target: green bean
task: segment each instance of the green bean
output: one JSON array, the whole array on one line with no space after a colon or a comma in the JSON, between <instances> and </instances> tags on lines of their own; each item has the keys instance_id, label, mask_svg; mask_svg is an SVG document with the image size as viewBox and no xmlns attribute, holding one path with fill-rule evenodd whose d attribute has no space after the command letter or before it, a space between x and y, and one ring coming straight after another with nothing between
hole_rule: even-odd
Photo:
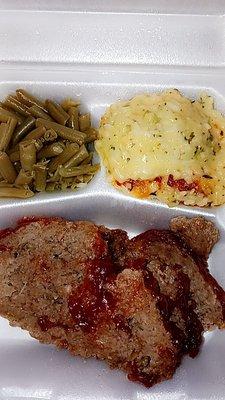
<instances>
[{"instance_id":1,"label":"green bean","mask_svg":"<svg viewBox=\"0 0 225 400\"><path fill-rule=\"evenodd\" d=\"M21 165L20 161L17 161L13 163L15 169L17 173L18 175L21 169Z\"/></svg>"},{"instance_id":2,"label":"green bean","mask_svg":"<svg viewBox=\"0 0 225 400\"><path fill-rule=\"evenodd\" d=\"M94 141L98 138L98 131L96 129L92 128L88 129L85 133L86 133L86 136L85 143L88 143Z\"/></svg>"},{"instance_id":3,"label":"green bean","mask_svg":"<svg viewBox=\"0 0 225 400\"><path fill-rule=\"evenodd\" d=\"M6 151L10 142L15 128L17 124L17 122L15 119L9 118L7 122L8 123L1 124L0 127L0 151Z\"/></svg>"},{"instance_id":4,"label":"green bean","mask_svg":"<svg viewBox=\"0 0 225 400\"><path fill-rule=\"evenodd\" d=\"M0 151L4 150L5 152L4 145L5 136L7 129L7 123L1 123L0 126ZM3 142L3 146L2 144Z\"/></svg>"},{"instance_id":5,"label":"green bean","mask_svg":"<svg viewBox=\"0 0 225 400\"><path fill-rule=\"evenodd\" d=\"M44 110L39 107L35 105L33 105L33 106L29 108L29 111L31 115L37 118L41 118L45 119L53 121L52 120L52 119Z\"/></svg>"},{"instance_id":6,"label":"green bean","mask_svg":"<svg viewBox=\"0 0 225 400\"><path fill-rule=\"evenodd\" d=\"M84 176L86 175L79 175L75 177L74 180L76 180L77 183L83 183L84 181Z\"/></svg>"},{"instance_id":7,"label":"green bean","mask_svg":"<svg viewBox=\"0 0 225 400\"><path fill-rule=\"evenodd\" d=\"M9 95L4 103L0 103L0 197L8 197L8 196L25 198L34 195L33 191L37 192L72 189L82 186L91 179L100 166L91 164L93 155L89 150L90 146L84 145L97 139L97 131L91 128L90 114L79 115L79 101L67 99L61 104L47 99L45 103L36 98L22 89L18 89L15 95Z\"/></svg>"},{"instance_id":8,"label":"green bean","mask_svg":"<svg viewBox=\"0 0 225 400\"><path fill-rule=\"evenodd\" d=\"M61 190L63 190L63 191L67 189L72 185L67 183L68 182L62 181L61 184Z\"/></svg>"},{"instance_id":9,"label":"green bean","mask_svg":"<svg viewBox=\"0 0 225 400\"><path fill-rule=\"evenodd\" d=\"M86 134L82 132L74 130L70 128L66 127L54 122L49 121L42 119L37 119L36 122L36 126L43 126L48 129L51 128L56 131L58 135L62 138L71 142L75 142L81 145L85 142Z\"/></svg>"},{"instance_id":10,"label":"green bean","mask_svg":"<svg viewBox=\"0 0 225 400\"><path fill-rule=\"evenodd\" d=\"M46 187L45 191L46 189L46 192L53 192L55 189L56 183L54 182L51 182L47 183Z\"/></svg>"},{"instance_id":11,"label":"green bean","mask_svg":"<svg viewBox=\"0 0 225 400\"><path fill-rule=\"evenodd\" d=\"M19 150L17 151L16 151L10 154L9 157L12 163L13 161L13 163L20 160L20 154Z\"/></svg>"},{"instance_id":12,"label":"green bean","mask_svg":"<svg viewBox=\"0 0 225 400\"><path fill-rule=\"evenodd\" d=\"M92 178L94 176L90 175L84 175L83 177L83 181L84 183L88 183Z\"/></svg>"},{"instance_id":13,"label":"green bean","mask_svg":"<svg viewBox=\"0 0 225 400\"><path fill-rule=\"evenodd\" d=\"M17 186L21 186L28 185L32 182L33 178L33 174L28 171L21 169L16 179L14 184Z\"/></svg>"},{"instance_id":14,"label":"green bean","mask_svg":"<svg viewBox=\"0 0 225 400\"><path fill-rule=\"evenodd\" d=\"M56 140L58 135L57 134L53 129L50 129L46 131L44 135L44 139L45 141L50 142Z\"/></svg>"},{"instance_id":15,"label":"green bean","mask_svg":"<svg viewBox=\"0 0 225 400\"><path fill-rule=\"evenodd\" d=\"M51 117L58 123L64 126L69 118L69 116L63 108L58 104L50 100L46 100L45 103L45 105Z\"/></svg>"},{"instance_id":16,"label":"green bean","mask_svg":"<svg viewBox=\"0 0 225 400\"><path fill-rule=\"evenodd\" d=\"M64 177L68 177L77 176L85 174L94 174L99 168L100 167L99 164L94 164L96 165L88 166L90 165L86 165L75 167L69 168L61 167L59 170L59 172L60 176Z\"/></svg>"},{"instance_id":17,"label":"green bean","mask_svg":"<svg viewBox=\"0 0 225 400\"><path fill-rule=\"evenodd\" d=\"M35 118L34 118L30 116L24 120L21 124L15 131L13 139L13 146L14 146L24 138L30 130L34 127L35 123Z\"/></svg>"},{"instance_id":18,"label":"green bean","mask_svg":"<svg viewBox=\"0 0 225 400\"><path fill-rule=\"evenodd\" d=\"M0 187L6 187L4 188L9 187L14 187L14 185L6 182L7 181L1 181L0 183Z\"/></svg>"},{"instance_id":19,"label":"green bean","mask_svg":"<svg viewBox=\"0 0 225 400\"><path fill-rule=\"evenodd\" d=\"M19 145L18 144L15 146L11 147L7 150L7 154L10 155L15 152L18 151L19 151Z\"/></svg>"},{"instance_id":20,"label":"green bean","mask_svg":"<svg viewBox=\"0 0 225 400\"><path fill-rule=\"evenodd\" d=\"M12 118L18 121L17 122L17 123L21 123L23 120L23 118L15 113L11 111L5 109L1 107L0 108L0 122L7 122L8 120L8 118Z\"/></svg>"},{"instance_id":21,"label":"green bean","mask_svg":"<svg viewBox=\"0 0 225 400\"><path fill-rule=\"evenodd\" d=\"M79 129L82 133L83 132L90 128L91 127L91 123L90 114L88 113L80 116L79 117Z\"/></svg>"},{"instance_id":22,"label":"green bean","mask_svg":"<svg viewBox=\"0 0 225 400\"><path fill-rule=\"evenodd\" d=\"M60 178L61 180L59 173L59 166L54 173L49 172L51 173L49 173L50 178L47 179L47 182L57 182Z\"/></svg>"},{"instance_id":23,"label":"green bean","mask_svg":"<svg viewBox=\"0 0 225 400\"><path fill-rule=\"evenodd\" d=\"M61 142L55 142L51 144L43 147L41 150L41 151L38 152L37 157L39 160L45 158L49 158L54 157L62 153L63 152L65 147L63 146Z\"/></svg>"},{"instance_id":24,"label":"green bean","mask_svg":"<svg viewBox=\"0 0 225 400\"><path fill-rule=\"evenodd\" d=\"M78 108L76 107L71 107L68 109L68 113L70 116L69 120L67 122L67 126L73 129L78 130L79 130L79 115Z\"/></svg>"},{"instance_id":25,"label":"green bean","mask_svg":"<svg viewBox=\"0 0 225 400\"><path fill-rule=\"evenodd\" d=\"M41 191L45 191L46 186L47 170L46 165L42 164L44 163L39 163L34 166L35 176L35 187L36 191L41 192Z\"/></svg>"},{"instance_id":26,"label":"green bean","mask_svg":"<svg viewBox=\"0 0 225 400\"><path fill-rule=\"evenodd\" d=\"M85 146L83 145L82 145L76 154L64 164L64 167L67 168L78 166L85 158L87 158L89 154L88 153Z\"/></svg>"},{"instance_id":27,"label":"green bean","mask_svg":"<svg viewBox=\"0 0 225 400\"><path fill-rule=\"evenodd\" d=\"M24 104L30 107L34 106L38 106L40 108L44 111L46 112L47 111L45 108L43 103L35 97L26 91L22 89L17 89L16 92L18 99Z\"/></svg>"},{"instance_id":28,"label":"green bean","mask_svg":"<svg viewBox=\"0 0 225 400\"><path fill-rule=\"evenodd\" d=\"M8 155L4 152L0 152L0 173L5 180L9 183L13 183L15 181L16 177L17 176L16 171L11 161L10 160Z\"/></svg>"},{"instance_id":29,"label":"green bean","mask_svg":"<svg viewBox=\"0 0 225 400\"><path fill-rule=\"evenodd\" d=\"M41 126L37 128L36 128L27 134L21 141L21 142L29 140L33 140L33 139L35 140L40 139L45 136L44 135L46 131L45 127Z\"/></svg>"},{"instance_id":30,"label":"green bean","mask_svg":"<svg viewBox=\"0 0 225 400\"><path fill-rule=\"evenodd\" d=\"M89 164L92 160L93 156L93 152L90 152L87 158L82 161L80 165L85 165Z\"/></svg>"},{"instance_id":31,"label":"green bean","mask_svg":"<svg viewBox=\"0 0 225 400\"><path fill-rule=\"evenodd\" d=\"M74 180L74 177L70 178L72 177L68 178L61 178L62 185L63 183L67 185L67 187L72 185L74 181L76 178Z\"/></svg>"},{"instance_id":32,"label":"green bean","mask_svg":"<svg viewBox=\"0 0 225 400\"><path fill-rule=\"evenodd\" d=\"M30 114L27 107L18 100L12 96L8 96L4 102L2 104L8 108L16 112L25 117L29 116Z\"/></svg>"},{"instance_id":33,"label":"green bean","mask_svg":"<svg viewBox=\"0 0 225 400\"><path fill-rule=\"evenodd\" d=\"M56 182L55 185L55 191L59 191L62 190L61 186L61 182Z\"/></svg>"},{"instance_id":34,"label":"green bean","mask_svg":"<svg viewBox=\"0 0 225 400\"><path fill-rule=\"evenodd\" d=\"M71 190L74 190L78 188L80 184L74 181L71 185L70 189L71 187Z\"/></svg>"},{"instance_id":35,"label":"green bean","mask_svg":"<svg viewBox=\"0 0 225 400\"><path fill-rule=\"evenodd\" d=\"M76 107L80 105L80 101L78 100L74 100L70 98L66 98L61 104L62 108L67 112L68 112L69 108L74 107Z\"/></svg>"},{"instance_id":36,"label":"green bean","mask_svg":"<svg viewBox=\"0 0 225 400\"><path fill-rule=\"evenodd\" d=\"M0 198L8 197L11 198L28 198L33 196L34 194L30 189L20 188L16 188L12 187L12 188L5 186L7 187L1 187L0 190Z\"/></svg>"},{"instance_id":37,"label":"green bean","mask_svg":"<svg viewBox=\"0 0 225 400\"><path fill-rule=\"evenodd\" d=\"M49 167L49 171L52 172L56 171L59 166L65 164L69 159L73 157L74 154L76 154L79 148L77 144L75 143L70 143L63 151L63 152L56 157L50 162Z\"/></svg>"},{"instance_id":38,"label":"green bean","mask_svg":"<svg viewBox=\"0 0 225 400\"><path fill-rule=\"evenodd\" d=\"M32 171L33 169L33 167L36 162L36 149L35 145L33 141L29 141L25 142L26 141L19 143L20 155L20 160L22 168L26 171Z\"/></svg>"},{"instance_id":39,"label":"green bean","mask_svg":"<svg viewBox=\"0 0 225 400\"><path fill-rule=\"evenodd\" d=\"M77 176L77 183L80 184L85 184L86 182L85 181L85 177L90 176L92 180L93 174L89 174L91 175L83 175Z\"/></svg>"},{"instance_id":40,"label":"green bean","mask_svg":"<svg viewBox=\"0 0 225 400\"><path fill-rule=\"evenodd\" d=\"M75 180L72 176L72 178L66 178L62 179L62 177L60 182L61 184L61 190L65 190L69 188L73 189L77 188L78 183L76 177Z\"/></svg>"},{"instance_id":41,"label":"green bean","mask_svg":"<svg viewBox=\"0 0 225 400\"><path fill-rule=\"evenodd\" d=\"M40 137L40 139L35 139L27 140L23 139L20 143L31 142L33 142L35 146L37 152L39 152L43 147L43 142ZM13 152L10 151L9 154L11 160L13 161L14 157L16 162L17 161L16 156L17 158L17 153L19 153L19 144L14 147L15 151Z\"/></svg>"},{"instance_id":42,"label":"green bean","mask_svg":"<svg viewBox=\"0 0 225 400\"><path fill-rule=\"evenodd\" d=\"M33 141L35 145L37 153L38 152L43 148L43 143L41 139L37 139Z\"/></svg>"}]
</instances>

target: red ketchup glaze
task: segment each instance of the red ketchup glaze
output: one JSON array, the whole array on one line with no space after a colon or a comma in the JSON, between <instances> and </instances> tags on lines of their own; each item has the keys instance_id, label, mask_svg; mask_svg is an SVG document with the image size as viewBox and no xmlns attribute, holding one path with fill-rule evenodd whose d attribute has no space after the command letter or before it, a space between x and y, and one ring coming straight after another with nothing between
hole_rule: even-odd
<instances>
[{"instance_id":1,"label":"red ketchup glaze","mask_svg":"<svg viewBox=\"0 0 225 400\"><path fill-rule=\"evenodd\" d=\"M100 257L104 255L105 252L106 254L107 249L107 245L103 239L99 234L95 239L94 248L94 250L97 258L98 255Z\"/></svg>"},{"instance_id":2,"label":"red ketchup glaze","mask_svg":"<svg viewBox=\"0 0 225 400\"><path fill-rule=\"evenodd\" d=\"M138 259L133 259L129 261L129 267L137 270L141 270L143 274L144 284L146 289L150 290L152 296L156 299L158 308L162 317L163 317L164 323L172 334L174 342L178 341L178 343L183 343L184 335L182 331L176 326L176 324L171 321L170 322L170 318L174 309L176 306L177 302L172 300L171 298L161 292L157 279L154 277L153 273L146 268L147 264L147 260L143 258L136 258Z\"/></svg>"},{"instance_id":3,"label":"red ketchup glaze","mask_svg":"<svg viewBox=\"0 0 225 400\"><path fill-rule=\"evenodd\" d=\"M182 238L182 237L169 230L163 230L151 229L137 236L130 241L133 243L142 243L142 240L145 244L146 247L148 243L151 243L157 241L164 241L165 244L173 245L179 248L184 257L190 256L194 261L196 265L204 280L210 285L218 300L220 301L224 320L225 320L225 292L217 282L213 276L209 273L208 269L208 265L206 259L200 256L192 250Z\"/></svg>"},{"instance_id":4,"label":"red ketchup glaze","mask_svg":"<svg viewBox=\"0 0 225 400\"><path fill-rule=\"evenodd\" d=\"M11 249L11 248L5 245L1 244L0 245L0 252L10 251Z\"/></svg>"},{"instance_id":5,"label":"red ketchup glaze","mask_svg":"<svg viewBox=\"0 0 225 400\"><path fill-rule=\"evenodd\" d=\"M151 271L150 271L146 268L148 263L148 261L144 258L140 258L134 258L128 261L127 263L127 267L133 269L137 270L142 271L145 287L150 290L151 290L153 295L157 296L160 292L159 285L157 281L154 277Z\"/></svg>"},{"instance_id":6,"label":"red ketchup glaze","mask_svg":"<svg viewBox=\"0 0 225 400\"><path fill-rule=\"evenodd\" d=\"M127 261L127 268L138 270L142 270L146 268L147 262L145 258L144 258L138 257L140 258L134 258Z\"/></svg>"},{"instance_id":7,"label":"red ketchup glaze","mask_svg":"<svg viewBox=\"0 0 225 400\"><path fill-rule=\"evenodd\" d=\"M131 184L132 185L135 181L131 179L128 179L128 180L121 182L120 182L116 180L115 183L119 186L126 186L127 184Z\"/></svg>"},{"instance_id":8,"label":"red ketchup glaze","mask_svg":"<svg viewBox=\"0 0 225 400\"><path fill-rule=\"evenodd\" d=\"M90 261L87 264L87 268L86 275L82 284L78 287L74 293L69 296L68 303L69 310L75 322L84 332L89 333L93 332L96 328L96 325L102 321L111 320L111 315L116 303L116 300L112 294L105 289L105 284L113 281L116 276L114 272L114 265L109 257L103 257L103 258Z\"/></svg>"},{"instance_id":9,"label":"red ketchup glaze","mask_svg":"<svg viewBox=\"0 0 225 400\"><path fill-rule=\"evenodd\" d=\"M162 177L160 176L158 177L157 177L153 180L160 185L161 185L162 181Z\"/></svg>"},{"instance_id":10,"label":"red ketchup glaze","mask_svg":"<svg viewBox=\"0 0 225 400\"><path fill-rule=\"evenodd\" d=\"M87 267L86 275L82 284L78 287L74 293L69 296L68 303L69 310L75 323L86 333L94 333L99 324L104 323L114 323L117 329L121 330L128 334L131 334L131 329L123 316L118 314L114 315L114 311L116 307L117 299L115 295L114 295L105 288L106 283L112 283L116 277L117 271L111 259L107 256L91 261L89 261Z\"/></svg>"},{"instance_id":11,"label":"red ketchup glaze","mask_svg":"<svg viewBox=\"0 0 225 400\"><path fill-rule=\"evenodd\" d=\"M51 321L48 316L44 315L43 315L37 319L37 322L40 328L43 332L47 332L50 329L57 327L57 328L61 328L65 330L68 330L70 327L64 324L59 321L55 322Z\"/></svg>"},{"instance_id":12,"label":"red ketchup glaze","mask_svg":"<svg viewBox=\"0 0 225 400\"><path fill-rule=\"evenodd\" d=\"M37 322L40 328L43 332L47 332L50 329L57 326L58 325L50 321L50 320L47 316L43 316L38 318Z\"/></svg>"},{"instance_id":13,"label":"red ketchup glaze","mask_svg":"<svg viewBox=\"0 0 225 400\"><path fill-rule=\"evenodd\" d=\"M189 294L190 290L190 280L187 275L180 270L178 274L180 285L182 289L177 295L174 303L179 305L182 316L184 321L186 321L186 337L183 344L183 349L184 353L189 354L189 356L193 358L196 357L199 352L200 347L202 342L202 335L204 330L202 325L200 321L194 311L195 305L190 303L190 298ZM194 303L193 299L191 303Z\"/></svg>"},{"instance_id":14,"label":"red ketchup glaze","mask_svg":"<svg viewBox=\"0 0 225 400\"><path fill-rule=\"evenodd\" d=\"M179 351L183 351L183 347L184 335L183 331L173 322L170 319L173 311L176 305L176 301L174 302L171 298L164 294L160 292L160 288L157 279L153 276L152 272L146 270L144 273L144 279L145 287L151 290L152 294L156 297L157 301L157 305L161 315L163 317L164 325L167 326L168 330L171 332L174 343L179 343L181 346ZM164 357L166 354L161 355Z\"/></svg>"},{"instance_id":15,"label":"red ketchup glaze","mask_svg":"<svg viewBox=\"0 0 225 400\"><path fill-rule=\"evenodd\" d=\"M48 270L48 266L47 262L43 259L40 259L39 266L43 271L47 271Z\"/></svg>"},{"instance_id":16,"label":"red ketchup glaze","mask_svg":"<svg viewBox=\"0 0 225 400\"><path fill-rule=\"evenodd\" d=\"M143 274L144 283L146 288L149 289L154 297L157 297L157 303L159 307L163 312L164 315L168 317L171 313L174 307L174 304L171 299L166 296L161 294L159 285L157 280L154 276L153 273L146 268L148 262L143 258L136 258L138 259L133 259L129 261L128 267L132 269L141 270Z\"/></svg>"},{"instance_id":17,"label":"red ketchup glaze","mask_svg":"<svg viewBox=\"0 0 225 400\"><path fill-rule=\"evenodd\" d=\"M179 279L182 289L182 290L175 300L173 300L167 296L161 294L158 299L157 303L163 316L166 317L168 326L173 333L174 337L182 344L182 349L184 353L194 357L198 354L200 346L202 342L202 335L203 329L202 325L194 311L195 306L188 303L188 298L183 298L185 292L189 294L190 286L190 280L183 272L179 272ZM204 278L208 282L212 284L214 279L208 272L207 265L204 259L195 254L179 236L172 232L167 230L158 230L152 229L141 234L132 240L135 245L139 244L143 247L158 241L168 245L178 247L182 254L188 256L192 257ZM173 322L168 321L173 311L176 306L179 306L186 324L186 338ZM216 284L212 285L217 296L221 302L222 308L225 311L225 296L223 290ZM152 277L145 277L145 285L153 288L153 292L157 293L157 285ZM133 260L133 268L137 268L138 264L144 266L144 254L142 259ZM181 268L177 265L174 265L173 268Z\"/></svg>"},{"instance_id":18,"label":"red ketchup glaze","mask_svg":"<svg viewBox=\"0 0 225 400\"><path fill-rule=\"evenodd\" d=\"M130 268L141 270L143 274L144 282L145 286L157 300L157 305L165 325L171 333L175 344L178 339L178 343L182 343L183 338L183 334L177 326L169 320L171 313L173 309L174 305L171 299L161 293L157 279L153 276L152 272L147 270L147 261L143 258L138 258L130 261ZM128 375L128 379L135 382L141 382L145 387L150 387L157 383L158 383L158 377L153 374L150 374L143 371L137 363L136 361L132 361L129 366L130 371ZM166 355L169 350L164 348L162 351L162 357L166 357ZM172 356L168 353L168 357ZM149 363L151 362L149 359Z\"/></svg>"},{"instance_id":19,"label":"red ketchup glaze","mask_svg":"<svg viewBox=\"0 0 225 400\"><path fill-rule=\"evenodd\" d=\"M144 280L145 287L151 290L157 295L160 293L159 285L157 280L154 277L151 271L147 270L147 265L148 261L144 258L135 258L137 259L133 259L129 260L128 267L129 268L138 270L142 271Z\"/></svg>"},{"instance_id":20,"label":"red ketchup glaze","mask_svg":"<svg viewBox=\"0 0 225 400\"><path fill-rule=\"evenodd\" d=\"M168 178L167 184L171 187L173 187L179 190L180 191L189 191L193 189L196 191L199 189L198 184L195 182L193 182L189 184L183 179L178 179L176 180L172 177L174 176L170 174Z\"/></svg>"},{"instance_id":21,"label":"red ketchup glaze","mask_svg":"<svg viewBox=\"0 0 225 400\"><path fill-rule=\"evenodd\" d=\"M116 180L115 181L116 185L120 187L121 186L124 184Z\"/></svg>"},{"instance_id":22,"label":"red ketchup glaze","mask_svg":"<svg viewBox=\"0 0 225 400\"><path fill-rule=\"evenodd\" d=\"M116 180L115 182L118 187L124 187L128 190L131 191L133 189L135 182L134 180L130 179L127 180L122 182L120 182Z\"/></svg>"},{"instance_id":23,"label":"red ketchup glaze","mask_svg":"<svg viewBox=\"0 0 225 400\"><path fill-rule=\"evenodd\" d=\"M130 373L128 374L128 378L129 380L134 382L138 382L142 383L145 387L149 388L155 384L158 383L158 377L153 374L148 374L140 370L138 366L134 360L131 364L130 362Z\"/></svg>"},{"instance_id":24,"label":"red ketchup glaze","mask_svg":"<svg viewBox=\"0 0 225 400\"><path fill-rule=\"evenodd\" d=\"M117 328L117 329L121 330L129 335L133 334L132 333L132 331L129 325L124 317L125 316L119 315L114 315L112 319L115 324Z\"/></svg>"},{"instance_id":25,"label":"red ketchup glaze","mask_svg":"<svg viewBox=\"0 0 225 400\"><path fill-rule=\"evenodd\" d=\"M153 180L147 180L149 179L142 180L138 179L138 180L129 179L125 181L121 182L120 182L116 180L115 182L118 187L123 186L127 188L128 190L132 190L133 188L138 187L144 184L144 183L148 183L155 182L160 186L161 186L163 178L160 176L158 177L157 177Z\"/></svg>"},{"instance_id":26,"label":"red ketchup glaze","mask_svg":"<svg viewBox=\"0 0 225 400\"><path fill-rule=\"evenodd\" d=\"M14 230L11 228L5 228L7 229L0 230L0 239L4 238L11 234L11 232L12 234Z\"/></svg>"}]
</instances>

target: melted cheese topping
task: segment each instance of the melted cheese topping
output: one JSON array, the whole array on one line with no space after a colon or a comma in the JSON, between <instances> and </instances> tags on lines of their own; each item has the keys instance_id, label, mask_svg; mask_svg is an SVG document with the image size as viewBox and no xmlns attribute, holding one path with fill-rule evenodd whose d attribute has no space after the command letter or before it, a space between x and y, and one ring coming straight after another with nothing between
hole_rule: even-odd
<instances>
[{"instance_id":1,"label":"melted cheese topping","mask_svg":"<svg viewBox=\"0 0 225 400\"><path fill-rule=\"evenodd\" d=\"M151 182L158 177L164 177L163 182L158 189L163 190L167 184L167 176L172 175L174 180L184 179L187 183L198 182L200 197L204 204L210 203L219 204L225 202L224 196L225 192L225 119L213 106L213 99L205 94L198 100L193 101L181 95L176 89L160 93L139 95L128 101L120 101L110 106L102 118L99 131L99 139L96 144L96 148L100 155L113 181L120 184L129 180ZM152 193L150 189L146 198ZM175 197L172 201L180 201ZM164 201L169 202L165 197ZM192 194L197 191L192 190Z\"/></svg>"}]
</instances>

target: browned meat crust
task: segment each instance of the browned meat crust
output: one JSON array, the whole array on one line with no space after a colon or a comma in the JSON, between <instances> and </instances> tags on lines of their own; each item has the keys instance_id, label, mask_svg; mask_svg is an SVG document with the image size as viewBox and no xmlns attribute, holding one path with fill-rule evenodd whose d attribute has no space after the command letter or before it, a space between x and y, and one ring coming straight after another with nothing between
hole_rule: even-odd
<instances>
[{"instance_id":1,"label":"browned meat crust","mask_svg":"<svg viewBox=\"0 0 225 400\"><path fill-rule=\"evenodd\" d=\"M181 359L180 349L176 342L176 335L169 324L163 308L163 303L157 283L151 273L145 273L128 269L118 272L111 259L108 245L101 230L96 225L86 222L70 222L58 219L26 219L19 223L16 229L2 232L0 242L0 314L9 319L10 323L21 327L43 343L52 343L61 348L66 348L76 355L87 357L93 356L107 361L111 367L120 368L128 373L129 379L141 382L149 387L162 380L171 378Z\"/></svg>"},{"instance_id":2,"label":"browned meat crust","mask_svg":"<svg viewBox=\"0 0 225 400\"><path fill-rule=\"evenodd\" d=\"M190 278L182 271L182 267L178 265L169 265L161 264L157 260L153 260L147 263L146 268L151 271L159 283L161 293L166 296L169 310L169 317L171 321L175 323L182 332L182 341L181 339L182 350L184 354L188 353L191 357L195 357L199 352L202 341L203 327L195 312L194 311L191 299L190 286Z\"/></svg>"},{"instance_id":3,"label":"browned meat crust","mask_svg":"<svg viewBox=\"0 0 225 400\"><path fill-rule=\"evenodd\" d=\"M57 218L26 218L19 222L15 229L8 229L0 232L0 315L9 319L10 323L29 331L31 335L44 343L52 343L61 348L66 348L75 355L98 358L107 361L110 366L119 368L127 372L129 379L140 382L149 387L165 379L171 378L181 360L182 355L188 353L193 357L198 353L202 338L203 329L222 328L225 324L225 293L208 271L206 260L190 248L181 236L168 230L150 230L130 240L123 230L112 230L87 222L72 222Z\"/></svg>"},{"instance_id":4,"label":"browned meat crust","mask_svg":"<svg viewBox=\"0 0 225 400\"><path fill-rule=\"evenodd\" d=\"M186 243L183 238L168 230L156 230L152 229L132 239L127 253L123 256L126 258L129 257L133 259L137 258L140 254L149 261L156 259L162 264L168 265L172 268L176 265L180 265L183 272L190 278L190 289L192 304L196 313L200 320L205 330L214 328L215 327L224 328L225 324L225 292L211 275L208 270L205 259L196 254Z\"/></svg>"},{"instance_id":5,"label":"browned meat crust","mask_svg":"<svg viewBox=\"0 0 225 400\"><path fill-rule=\"evenodd\" d=\"M194 309L190 289L190 280L187 274L183 272L182 267L176 263L179 260L169 263L171 256L168 251L167 259L161 259L159 254L156 252L151 253L152 248L146 239L145 234L140 235L130 241L124 237L122 243L121 252L118 246L118 239L115 243L114 231L108 231L108 239L114 251L114 244L117 250L113 252L116 257L117 268L127 268L150 271L158 282L161 294L163 294L164 307L167 317L171 323L175 324L180 331L179 338L179 343L183 354L188 354L194 358L198 353L202 342L203 327ZM138 246L136 246L135 242L138 242ZM109 239L110 234L112 239Z\"/></svg>"},{"instance_id":6,"label":"browned meat crust","mask_svg":"<svg viewBox=\"0 0 225 400\"><path fill-rule=\"evenodd\" d=\"M211 221L209 221L202 217L187 218L185 217L176 217L171 220L170 225L171 230L178 234L182 236L190 247L198 254L203 257L209 258L208 257L213 247L219 239L219 231Z\"/></svg>"}]
</instances>

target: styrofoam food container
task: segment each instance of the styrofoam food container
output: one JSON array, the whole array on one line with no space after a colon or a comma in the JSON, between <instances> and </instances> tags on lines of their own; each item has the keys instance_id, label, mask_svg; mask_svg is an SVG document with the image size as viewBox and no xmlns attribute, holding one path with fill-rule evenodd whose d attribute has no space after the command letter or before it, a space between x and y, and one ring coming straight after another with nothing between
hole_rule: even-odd
<instances>
[{"instance_id":1,"label":"styrofoam food container","mask_svg":"<svg viewBox=\"0 0 225 400\"><path fill-rule=\"evenodd\" d=\"M24 2L0 1L0 97L4 98L7 94L19 87L26 88L41 98L49 97L59 100L68 96L80 98L84 110L92 113L95 125L109 104L121 98L129 98L140 92L150 92L176 86L186 95L194 97L203 90L214 96L217 108L225 113L225 89L224 68L225 54L224 21L222 1L214 2L214 9L210 1L201 2L202 8L193 1L179 3L183 13L178 15L177 2L172 0L169 7L170 14L159 14L156 10L166 12L166 2L155 2L151 14L147 12L147 1L139 1L139 9L133 3L113 1L110 13L110 5L97 2L54 2L55 11L40 10L50 7L42 2L30 2L30 10L24 10ZM94 400L188 400L217 400L225 398L225 332L216 331L206 334L204 347L195 360L186 357L172 380L148 389L128 381L122 372L110 370L103 362L72 357L65 351L58 351L54 347L41 345L20 329L9 327L6 320L0 319L0 400L41 400ZM40 194L29 200L0 200L0 228L12 225L22 216L31 215L61 216L71 219L91 220L109 227L117 227L127 230L131 236L152 227L167 227L170 219L178 215L203 215L214 222L220 228L221 238L210 256L210 270L221 285L225 286L224 258L225 254L225 206L208 209L181 207L170 208L157 202L134 199L109 186L103 168L85 189L74 192Z\"/></svg>"}]
</instances>

